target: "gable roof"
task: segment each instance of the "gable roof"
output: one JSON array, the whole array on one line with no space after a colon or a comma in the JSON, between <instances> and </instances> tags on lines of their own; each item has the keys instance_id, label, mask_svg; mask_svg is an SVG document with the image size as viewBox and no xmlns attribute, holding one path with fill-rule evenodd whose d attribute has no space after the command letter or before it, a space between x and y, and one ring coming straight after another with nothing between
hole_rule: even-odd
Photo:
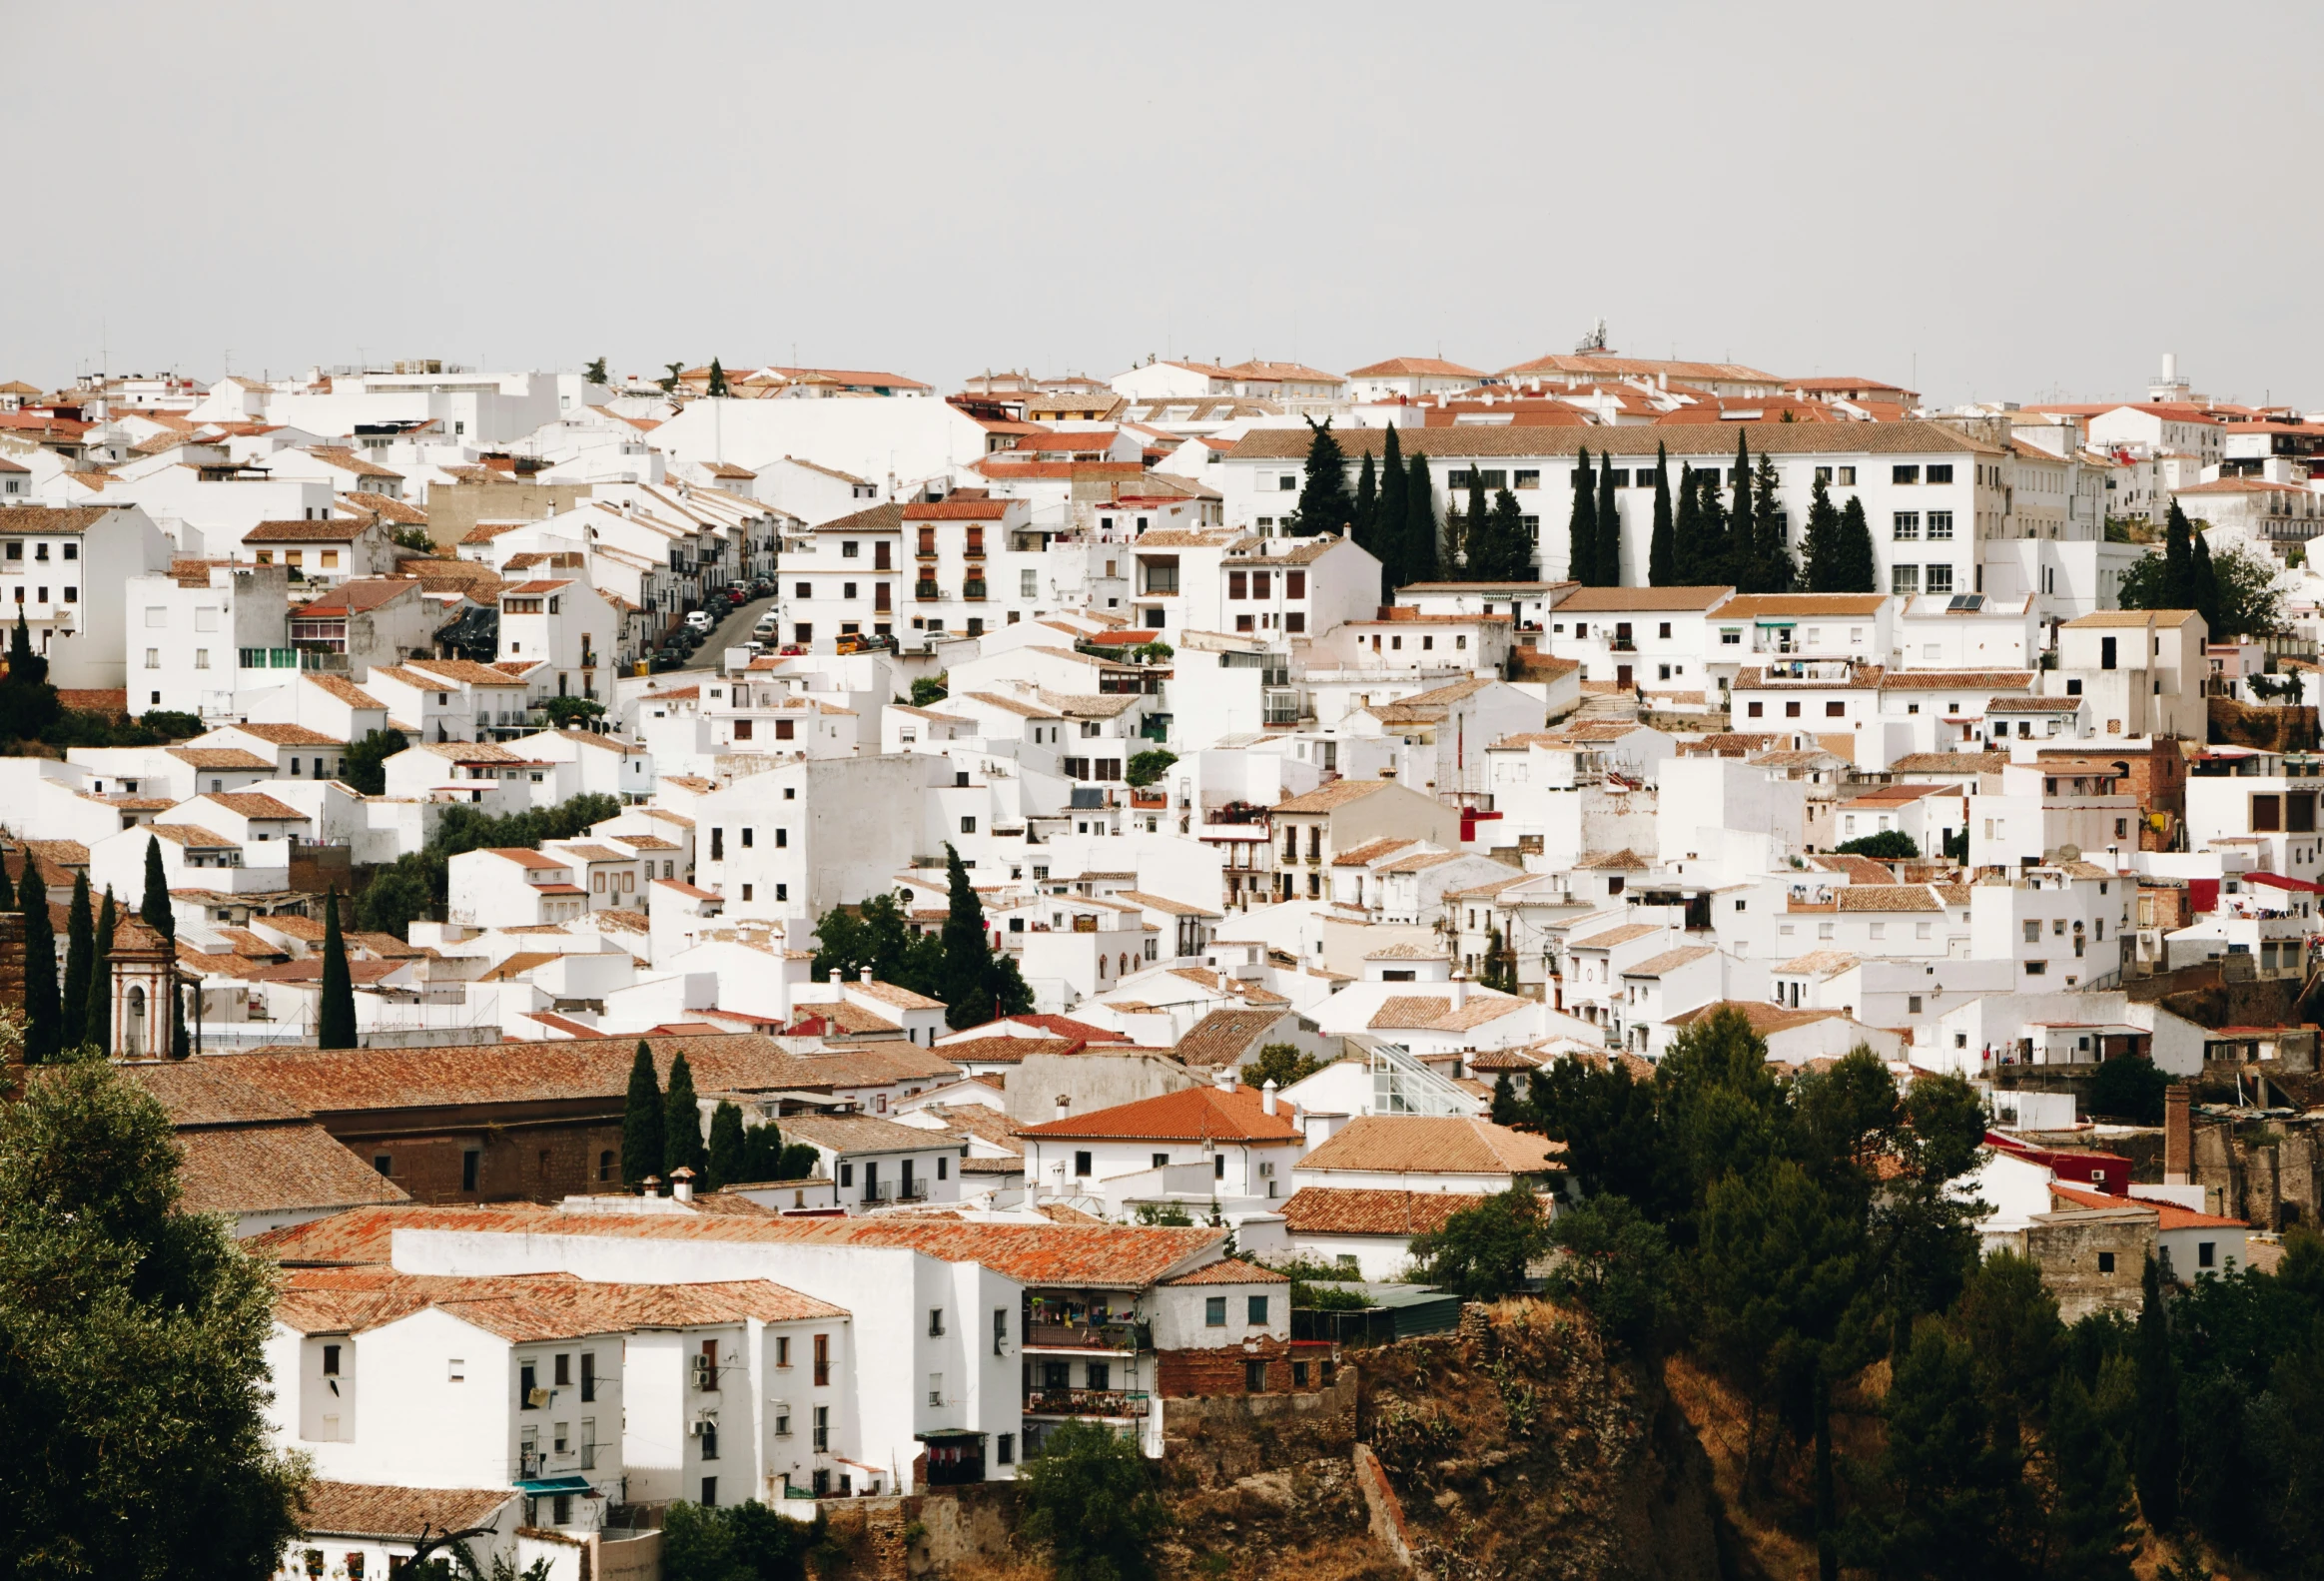
<instances>
[{"instance_id":1,"label":"gable roof","mask_svg":"<svg viewBox=\"0 0 2324 1581\"><path fill-rule=\"evenodd\" d=\"M1280 1207L1288 1230L1295 1234L1373 1234L1405 1236L1436 1231L1455 1213L1485 1203L1490 1197L1483 1193L1313 1186L1303 1186Z\"/></svg>"},{"instance_id":2,"label":"gable roof","mask_svg":"<svg viewBox=\"0 0 2324 1581\"><path fill-rule=\"evenodd\" d=\"M1242 1084L1228 1091L1206 1083L1195 1087L1020 1129L1020 1135L1031 1138L1132 1140L1281 1142L1297 1141L1302 1134L1285 1109L1270 1117L1261 1110L1261 1093Z\"/></svg>"},{"instance_id":3,"label":"gable roof","mask_svg":"<svg viewBox=\"0 0 2324 1581\"><path fill-rule=\"evenodd\" d=\"M1491 1176L1540 1173L1558 1168L1565 1144L1517 1132L1477 1117L1373 1116L1357 1118L1298 1163L1299 1171L1410 1174L1461 1174Z\"/></svg>"}]
</instances>

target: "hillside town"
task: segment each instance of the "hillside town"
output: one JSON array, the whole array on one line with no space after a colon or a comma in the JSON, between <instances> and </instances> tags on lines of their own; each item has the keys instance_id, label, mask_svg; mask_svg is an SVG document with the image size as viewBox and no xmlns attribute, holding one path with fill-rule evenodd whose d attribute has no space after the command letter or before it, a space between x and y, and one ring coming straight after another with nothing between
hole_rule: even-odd
<instances>
[{"instance_id":1,"label":"hillside town","mask_svg":"<svg viewBox=\"0 0 2324 1581\"><path fill-rule=\"evenodd\" d=\"M1571 1291L1605 1200L1650 1200L1622 1095L1660 1093L1665 1120L1718 1049L1759 1067L1721 1078L1806 1114L1841 1081L1888 1116L1857 1149L1873 1216L1916 1200L2076 1333L2140 1333L2165 1307L2302 1261L2324 1203L2324 1074L2318 1066L2324 595L2324 412L2211 397L2170 353L2121 400L1938 402L1888 379L1626 355L1602 320L1569 352L1384 357L1352 369L1151 356L1103 377L986 370L953 390L890 370L764 365L754 345L641 373L478 369L430 359L199 378L177 370L0 384L0 999L23 1006L15 1073L102 1062L169 1117L184 1203L271 1260L268 1443L304 1454L314 1479L283 1581L394 1578L449 1535L539 1581L661 1581L667 1531L748 1500L804 1524L861 1513L876 1574L925 1573L929 1498L1008 1483L1095 1423L1167 1475L1254 1422L1356 1428L1378 1347L1475 1337L1495 1295ZM1386 1565L1453 1575L1424 1502L1386 1442L1350 1472ZM1541 1228L1497 1285L1459 1258L1466 1227L1509 1219ZM1656 1229L1687 1255L1716 1255L1715 1190ZM1957 1161L1932 1165L1940 1096L1969 1106ZM1862 1358L1782 1395L1819 1414ZM2148 1528L2165 1530L2145 1463L2124 1451Z\"/></svg>"}]
</instances>

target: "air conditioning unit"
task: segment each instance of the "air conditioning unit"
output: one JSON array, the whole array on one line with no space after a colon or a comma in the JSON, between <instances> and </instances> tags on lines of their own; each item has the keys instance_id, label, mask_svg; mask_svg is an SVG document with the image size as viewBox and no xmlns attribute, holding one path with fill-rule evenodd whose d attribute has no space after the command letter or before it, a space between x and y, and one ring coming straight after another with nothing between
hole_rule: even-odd
<instances>
[{"instance_id":1,"label":"air conditioning unit","mask_svg":"<svg viewBox=\"0 0 2324 1581\"><path fill-rule=\"evenodd\" d=\"M691 1425L691 1434L697 1437L714 1436L717 1430L717 1421L715 1415L706 1415L695 1420Z\"/></svg>"}]
</instances>

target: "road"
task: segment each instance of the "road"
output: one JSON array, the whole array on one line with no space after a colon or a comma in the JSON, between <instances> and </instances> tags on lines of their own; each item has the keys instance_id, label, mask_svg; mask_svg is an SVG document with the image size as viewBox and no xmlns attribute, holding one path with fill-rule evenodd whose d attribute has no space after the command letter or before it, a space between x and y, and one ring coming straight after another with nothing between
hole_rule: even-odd
<instances>
[{"instance_id":1,"label":"road","mask_svg":"<svg viewBox=\"0 0 2324 1581\"><path fill-rule=\"evenodd\" d=\"M682 673L716 669L726 648L746 644L759 617L774 605L775 599L771 596L740 604L713 628L711 634L677 671L663 673Z\"/></svg>"}]
</instances>

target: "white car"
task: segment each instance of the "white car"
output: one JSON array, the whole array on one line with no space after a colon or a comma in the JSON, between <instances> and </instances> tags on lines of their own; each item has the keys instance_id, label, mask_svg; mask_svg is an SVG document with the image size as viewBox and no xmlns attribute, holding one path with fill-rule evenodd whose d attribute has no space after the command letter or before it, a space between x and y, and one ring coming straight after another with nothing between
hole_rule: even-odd
<instances>
[{"instance_id":1,"label":"white car","mask_svg":"<svg viewBox=\"0 0 2324 1581\"><path fill-rule=\"evenodd\" d=\"M696 610L686 613L685 623L695 629L707 631L715 624L715 617L707 610Z\"/></svg>"}]
</instances>

